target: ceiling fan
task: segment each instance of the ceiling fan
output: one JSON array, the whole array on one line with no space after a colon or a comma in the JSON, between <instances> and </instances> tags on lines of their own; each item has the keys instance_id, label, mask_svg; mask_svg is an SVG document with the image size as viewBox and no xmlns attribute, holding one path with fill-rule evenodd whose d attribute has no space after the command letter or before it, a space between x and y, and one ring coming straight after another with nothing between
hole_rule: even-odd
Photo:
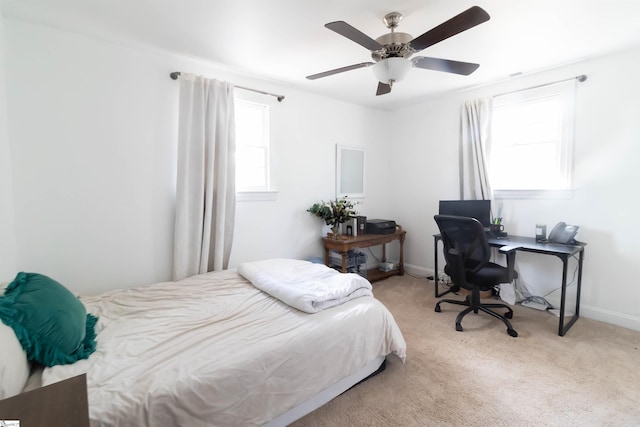
<instances>
[{"instance_id":1,"label":"ceiling fan","mask_svg":"<svg viewBox=\"0 0 640 427\"><path fill-rule=\"evenodd\" d=\"M408 34L395 31L403 17L399 12L393 12L385 15L383 22L390 29L390 33L381 36L374 40L354 27L343 21L328 22L325 27L353 41L370 50L374 62L363 62L307 76L307 79L313 80L356 69L372 66L374 74L379 81L376 95L382 95L390 93L393 84L403 79L412 67L466 75L472 74L480 65L477 64L430 57L418 56L410 59L411 55L455 35L487 21L491 18L486 11L478 6L474 6L415 38Z\"/></svg>"}]
</instances>

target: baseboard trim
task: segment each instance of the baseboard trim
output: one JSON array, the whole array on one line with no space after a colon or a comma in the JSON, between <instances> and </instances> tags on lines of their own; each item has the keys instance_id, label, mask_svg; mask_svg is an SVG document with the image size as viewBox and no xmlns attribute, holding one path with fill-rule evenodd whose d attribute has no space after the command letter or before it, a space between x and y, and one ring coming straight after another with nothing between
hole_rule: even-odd
<instances>
[{"instance_id":1,"label":"baseboard trim","mask_svg":"<svg viewBox=\"0 0 640 427\"><path fill-rule=\"evenodd\" d=\"M640 317L612 311L581 304L580 309L580 315L583 317L623 327L637 331L640 331Z\"/></svg>"},{"instance_id":2,"label":"baseboard trim","mask_svg":"<svg viewBox=\"0 0 640 427\"><path fill-rule=\"evenodd\" d=\"M413 275L426 277L428 276L432 276L434 273L434 269L430 269L405 263L404 265L403 265L406 272Z\"/></svg>"}]
</instances>

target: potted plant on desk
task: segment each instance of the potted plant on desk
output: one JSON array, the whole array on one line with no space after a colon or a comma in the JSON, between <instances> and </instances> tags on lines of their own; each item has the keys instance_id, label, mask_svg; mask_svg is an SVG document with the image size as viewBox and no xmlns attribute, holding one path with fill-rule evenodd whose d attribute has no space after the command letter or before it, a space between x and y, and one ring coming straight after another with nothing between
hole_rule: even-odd
<instances>
[{"instance_id":1,"label":"potted plant on desk","mask_svg":"<svg viewBox=\"0 0 640 427\"><path fill-rule=\"evenodd\" d=\"M322 201L319 203L314 203L307 211L320 218L325 221L325 224L331 226L333 238L337 238L340 225L356 215L358 213L354 210L355 204L345 197L333 200L328 202Z\"/></svg>"}]
</instances>

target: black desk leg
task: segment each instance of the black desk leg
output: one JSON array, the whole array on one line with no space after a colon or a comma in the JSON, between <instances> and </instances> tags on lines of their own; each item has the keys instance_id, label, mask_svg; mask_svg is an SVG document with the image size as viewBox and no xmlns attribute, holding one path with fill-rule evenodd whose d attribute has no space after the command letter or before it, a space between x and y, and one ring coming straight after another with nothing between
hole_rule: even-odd
<instances>
[{"instance_id":1,"label":"black desk leg","mask_svg":"<svg viewBox=\"0 0 640 427\"><path fill-rule=\"evenodd\" d=\"M583 248L580 252L578 270L577 294L576 302L576 306L575 313L578 318L579 316L580 301L581 295L581 288L582 270L583 264L584 250Z\"/></svg>"},{"instance_id":2,"label":"black desk leg","mask_svg":"<svg viewBox=\"0 0 640 427\"><path fill-rule=\"evenodd\" d=\"M569 256L565 255L562 257L563 265L562 290L561 291L561 302L558 335L563 337L566 333L579 318L579 311L581 287L582 265L584 250L581 250L578 262L578 278L575 310L574 314L565 327L564 322L564 317L566 305L566 286L568 263Z\"/></svg>"}]
</instances>

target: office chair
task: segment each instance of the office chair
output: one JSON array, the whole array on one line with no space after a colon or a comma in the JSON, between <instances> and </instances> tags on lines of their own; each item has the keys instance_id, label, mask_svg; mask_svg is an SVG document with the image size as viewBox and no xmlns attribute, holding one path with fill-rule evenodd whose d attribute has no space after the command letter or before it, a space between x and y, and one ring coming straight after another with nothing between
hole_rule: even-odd
<instances>
[{"instance_id":1,"label":"office chair","mask_svg":"<svg viewBox=\"0 0 640 427\"><path fill-rule=\"evenodd\" d=\"M440 305L444 302L468 307L457 315L456 322L456 331L463 331L461 323L463 317L472 311L476 314L480 311L484 312L503 321L507 327L508 334L513 337L518 337L509 320L513 315L512 309L505 304L497 303L482 303L480 299L480 292L490 290L497 284L511 282L517 275L513 268L515 251L507 252L509 268L490 262L490 248L485 235L485 231L481 223L474 218L448 215L435 215L434 218L439 228L444 246L444 253L446 264L444 271L452 279L453 285L451 290L455 292L462 288L470 290L471 294L463 301L448 299L440 299L435 306L435 312L441 312ZM490 309L503 308L509 310L504 315L498 314Z\"/></svg>"}]
</instances>

